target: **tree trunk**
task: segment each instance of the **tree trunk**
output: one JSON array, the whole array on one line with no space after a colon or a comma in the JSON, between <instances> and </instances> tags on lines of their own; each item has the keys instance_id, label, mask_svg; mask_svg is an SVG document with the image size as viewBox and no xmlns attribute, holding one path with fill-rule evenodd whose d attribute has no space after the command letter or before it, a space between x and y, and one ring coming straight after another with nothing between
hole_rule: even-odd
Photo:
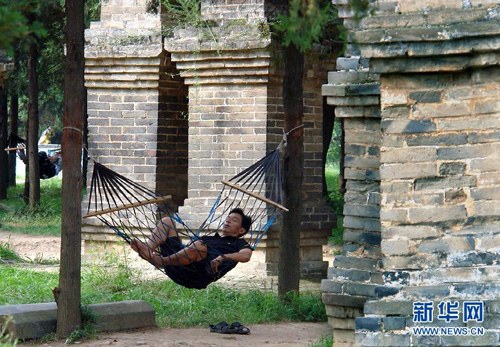
<instances>
[{"instance_id":1,"label":"tree trunk","mask_svg":"<svg viewBox=\"0 0 500 347\"><path fill-rule=\"evenodd\" d=\"M66 45L67 49L65 73L65 87L62 145L63 174L62 191L62 219L61 242L61 261L59 287L54 290L58 309L57 316L57 336L66 337L81 325L80 303L81 299L81 203L82 181L81 165L82 149L82 135L85 97L84 88L84 28L83 24L84 8L84 0L66 0Z\"/></svg>"},{"instance_id":2,"label":"tree trunk","mask_svg":"<svg viewBox=\"0 0 500 347\"><path fill-rule=\"evenodd\" d=\"M0 88L0 200L7 199L8 177L8 153L3 149L8 147L7 137L8 137L7 123L8 115L8 104L7 96L5 88Z\"/></svg>"},{"instance_id":3,"label":"tree trunk","mask_svg":"<svg viewBox=\"0 0 500 347\"><path fill-rule=\"evenodd\" d=\"M39 170L38 147L39 120L38 99L39 90L38 85L37 67L38 55L38 46L33 37L33 42L31 42L29 47L28 70L29 87L28 88L29 97L28 112L28 133L27 144L28 166L29 176L28 180L29 184L29 206L33 208L39 205L40 199L40 175Z\"/></svg>"},{"instance_id":4,"label":"tree trunk","mask_svg":"<svg viewBox=\"0 0 500 347\"><path fill-rule=\"evenodd\" d=\"M285 205L290 211L283 217L283 226L280 232L280 259L278 269L278 293L283 298L287 292L299 292L300 272L300 238L302 210L302 191L304 155L303 150L303 139L304 129L300 127L303 123L303 84L304 56L296 46L292 44L284 49L284 61L283 100L285 124L285 131L287 132L297 127L288 136L284 159L284 177L283 181L285 198Z\"/></svg>"},{"instance_id":5,"label":"tree trunk","mask_svg":"<svg viewBox=\"0 0 500 347\"><path fill-rule=\"evenodd\" d=\"M18 96L17 91L13 91L11 95L10 106L10 132L11 136L14 135L18 136L19 120L19 100ZM16 151L9 151L9 186L16 186Z\"/></svg>"}]
</instances>

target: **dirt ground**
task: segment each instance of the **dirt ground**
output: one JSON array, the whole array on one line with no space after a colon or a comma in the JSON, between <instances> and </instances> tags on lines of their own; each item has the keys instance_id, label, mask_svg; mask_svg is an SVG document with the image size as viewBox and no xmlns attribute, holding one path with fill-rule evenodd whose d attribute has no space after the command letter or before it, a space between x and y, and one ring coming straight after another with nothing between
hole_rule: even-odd
<instances>
[{"instance_id":1,"label":"dirt ground","mask_svg":"<svg viewBox=\"0 0 500 347\"><path fill-rule=\"evenodd\" d=\"M96 340L82 342L77 344L84 346L120 346L124 347L141 346L165 346L172 347L176 346L183 347L198 346L231 347L243 346L247 347L268 346L288 346L293 347L310 346L314 343L319 342L322 338L332 333L327 323L281 323L279 324L255 325L247 325L251 332L249 335L222 334L210 333L208 327L202 327L179 329L151 329L100 334ZM60 238L56 237L13 234L0 231L0 242L6 243L22 257L30 259L59 259ZM43 346L58 347L65 346L64 341L44 343ZM17 346L27 346L33 344L20 344Z\"/></svg>"}]
</instances>

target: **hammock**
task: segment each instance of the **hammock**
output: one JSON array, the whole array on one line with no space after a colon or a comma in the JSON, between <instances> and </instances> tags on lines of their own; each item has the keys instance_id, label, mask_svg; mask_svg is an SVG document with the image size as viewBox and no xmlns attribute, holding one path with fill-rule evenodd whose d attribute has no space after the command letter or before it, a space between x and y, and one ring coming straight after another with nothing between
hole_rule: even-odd
<instances>
[{"instance_id":1,"label":"hammock","mask_svg":"<svg viewBox=\"0 0 500 347\"><path fill-rule=\"evenodd\" d=\"M146 243L152 239L152 230L162 224L163 217L170 217L175 223L175 231L181 240L189 246L204 236L216 234L223 226L228 213L235 208L241 208L245 214L252 218L252 226L244 237L252 249L259 243L283 211L288 211L282 204L283 199L280 164L280 146L263 158L227 181L222 181L223 186L207 216L201 224L195 228L189 225L180 214L171 208L169 202L171 196L160 196L153 191L115 172L101 164L94 162L94 167L89 195L87 214L84 218L95 217L110 228L120 237L128 243L137 240ZM204 288L207 284L201 285L193 284L191 280L204 270L199 267L180 266L170 266L168 271L163 267L157 267L179 284L193 288ZM219 255L215 249L207 249L211 259ZM237 264L226 264L226 269L220 269L223 275ZM214 277L212 281L216 280L221 277ZM154 253L159 254L158 248ZM172 276L172 271L177 273Z\"/></svg>"}]
</instances>

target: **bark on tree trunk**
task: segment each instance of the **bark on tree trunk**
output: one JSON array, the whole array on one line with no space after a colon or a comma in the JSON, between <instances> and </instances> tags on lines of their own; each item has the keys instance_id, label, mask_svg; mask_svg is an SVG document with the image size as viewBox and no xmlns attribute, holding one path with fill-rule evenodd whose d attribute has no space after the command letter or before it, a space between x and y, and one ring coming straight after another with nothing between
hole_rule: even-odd
<instances>
[{"instance_id":1,"label":"bark on tree trunk","mask_svg":"<svg viewBox=\"0 0 500 347\"><path fill-rule=\"evenodd\" d=\"M28 74L29 84L28 91L29 95L28 114L28 136L27 141L29 181L29 206L33 208L40 204L40 179L38 153L38 141L39 123L38 96L39 92L37 71L38 51L37 43L34 40L30 45L29 49L28 68Z\"/></svg>"},{"instance_id":2,"label":"bark on tree trunk","mask_svg":"<svg viewBox=\"0 0 500 347\"><path fill-rule=\"evenodd\" d=\"M66 337L81 325L81 314L80 310L81 294L81 203L82 181L81 165L82 149L82 135L85 97L84 88L84 27L83 23L84 7L84 0L67 0L65 5L66 9L66 41L67 49L65 75L65 96L63 122L62 149L63 171L62 196L61 262L59 288L54 289L58 309L57 316L57 336Z\"/></svg>"},{"instance_id":3,"label":"bark on tree trunk","mask_svg":"<svg viewBox=\"0 0 500 347\"><path fill-rule=\"evenodd\" d=\"M17 91L15 91L11 94L10 107L10 134L18 136L19 120L19 104ZM16 151L9 151L9 186L16 186Z\"/></svg>"},{"instance_id":4,"label":"bark on tree trunk","mask_svg":"<svg viewBox=\"0 0 500 347\"><path fill-rule=\"evenodd\" d=\"M7 143L8 132L7 128L8 110L8 104L7 96L6 92L4 88L0 88L0 200L6 199L7 195L8 179L9 179L8 172L8 156L7 152L3 149L7 147L8 141Z\"/></svg>"},{"instance_id":5,"label":"bark on tree trunk","mask_svg":"<svg viewBox=\"0 0 500 347\"><path fill-rule=\"evenodd\" d=\"M283 100L285 124L285 131L289 131L295 128L299 127L288 135L284 159L284 176L283 180L285 199L285 205L290 211L286 213L283 219L283 226L280 232L280 259L278 267L278 293L283 298L287 292L299 292L300 274L300 239L302 208L302 191L304 155L303 150L303 139L304 129L300 127L303 123L303 86L304 54L294 45L290 45L284 49L284 61Z\"/></svg>"}]
</instances>

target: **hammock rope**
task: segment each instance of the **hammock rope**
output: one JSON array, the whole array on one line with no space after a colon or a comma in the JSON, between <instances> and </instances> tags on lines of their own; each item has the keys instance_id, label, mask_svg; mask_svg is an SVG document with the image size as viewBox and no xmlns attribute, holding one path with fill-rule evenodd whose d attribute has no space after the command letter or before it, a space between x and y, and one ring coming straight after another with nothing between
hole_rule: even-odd
<instances>
[{"instance_id":1,"label":"hammock rope","mask_svg":"<svg viewBox=\"0 0 500 347\"><path fill-rule=\"evenodd\" d=\"M241 208L252 220L252 226L244 238L253 250L276 222L283 211L289 211L282 205L283 199L280 157L281 144L276 149L227 181L222 181L222 187L207 216L198 227L192 227L184 219L180 213L175 211L169 204L171 196L162 196L95 161L89 194L86 218L95 217L128 243L138 240L144 244L158 246L160 239L167 239L172 231L182 240L187 242L187 246L192 245L203 236L214 235L223 228L227 215L235 208ZM195 277L200 270L193 266L169 266L171 272L177 272L177 275L185 277ZM161 247L151 251L150 256L161 254ZM213 254L218 250L208 249L207 252ZM164 268L156 267L172 277ZM179 284L189 286L182 280Z\"/></svg>"}]
</instances>

